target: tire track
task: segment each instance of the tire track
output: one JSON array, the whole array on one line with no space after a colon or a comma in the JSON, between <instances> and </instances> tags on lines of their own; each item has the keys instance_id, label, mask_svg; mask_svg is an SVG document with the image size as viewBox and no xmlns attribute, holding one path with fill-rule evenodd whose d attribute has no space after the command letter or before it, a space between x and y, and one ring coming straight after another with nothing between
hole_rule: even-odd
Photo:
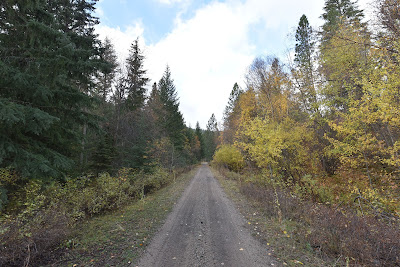
<instances>
[{"instance_id":1,"label":"tire track","mask_svg":"<svg viewBox=\"0 0 400 267\"><path fill-rule=\"evenodd\" d=\"M137 266L141 267L160 266L244 266L249 267L278 265L267 255L268 251L256 240L244 226L246 222L224 193L208 167L205 163L199 170L160 230L153 239Z\"/></svg>"}]
</instances>

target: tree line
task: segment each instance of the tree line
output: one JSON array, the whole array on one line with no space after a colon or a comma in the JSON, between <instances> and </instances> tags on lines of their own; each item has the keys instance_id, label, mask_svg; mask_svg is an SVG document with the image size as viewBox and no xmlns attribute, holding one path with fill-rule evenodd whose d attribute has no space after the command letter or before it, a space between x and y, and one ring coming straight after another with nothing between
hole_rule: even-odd
<instances>
[{"instance_id":1,"label":"tree line","mask_svg":"<svg viewBox=\"0 0 400 267\"><path fill-rule=\"evenodd\" d=\"M292 187L305 186L309 192L316 188L313 194L323 202L338 203L344 200L351 201L356 196L366 199L378 210L400 215L398 198L400 161L399 155L400 133L399 70L399 2L395 0L380 0L375 3L373 20L365 23L364 12L358 8L357 1L343 0L325 0L322 27L316 29L311 26L306 15L301 16L295 35L294 58L284 65L277 57L257 57L248 69L244 88L234 85L224 114L223 129L220 140L220 149L213 160L234 170L239 166L262 172L272 180L280 180Z\"/></svg>"},{"instance_id":2,"label":"tree line","mask_svg":"<svg viewBox=\"0 0 400 267\"><path fill-rule=\"evenodd\" d=\"M157 83L150 84L151 78L147 75L146 60L138 39L134 40L123 63L119 63L111 39L101 41L95 32L95 27L100 21L93 15L97 0L0 0L0 233L0 266L42 265L53 257L48 257L56 250L63 250L71 230L84 219L120 208L136 200L144 199L147 194L175 181L177 175L203 159L210 160L214 154L216 135L216 123L214 115L204 131L197 122L195 130L186 125L180 109L180 104L171 69L167 66Z\"/></svg>"},{"instance_id":3,"label":"tree line","mask_svg":"<svg viewBox=\"0 0 400 267\"><path fill-rule=\"evenodd\" d=\"M110 38L100 41L94 27L100 22L93 14L97 0L52 0L18 1L0 2L0 168L3 174L0 181L2 204L7 202L7 192L15 189L14 179L23 184L32 179L65 181L74 176L107 172L114 174L123 167L150 172L156 165L171 171L175 168L191 165L203 159L211 159L215 149L214 140L215 116L205 131L197 124L195 129L186 126L179 105L179 99L170 68L167 65L161 79L152 85L147 74L145 58L138 38L131 44L128 57L120 65Z\"/></svg>"}]
</instances>

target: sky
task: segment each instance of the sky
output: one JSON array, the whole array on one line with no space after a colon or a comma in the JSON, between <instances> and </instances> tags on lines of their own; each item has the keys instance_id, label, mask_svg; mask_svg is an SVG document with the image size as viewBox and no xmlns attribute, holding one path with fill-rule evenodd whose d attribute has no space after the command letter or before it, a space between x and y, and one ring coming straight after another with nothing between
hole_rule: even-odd
<instances>
[{"instance_id":1,"label":"sky","mask_svg":"<svg viewBox=\"0 0 400 267\"><path fill-rule=\"evenodd\" d=\"M257 56L277 56L284 62L293 54L294 34L300 18L304 13L313 27L318 28L322 23L320 17L323 12L324 0L177 0L99 0L96 6L96 15L100 20L100 24L95 27L101 41L108 37L113 43L120 62L124 62L129 53L130 44L138 37L145 57L144 66L151 81L148 85L149 91L152 84L159 81L167 65L169 64L179 98L181 111L188 126L195 127L197 121L204 130L210 116L214 113L218 121L222 122L223 111L235 82L243 87L247 68ZM370 15L370 0L358 0L359 7L366 11L367 19Z\"/></svg>"}]
</instances>

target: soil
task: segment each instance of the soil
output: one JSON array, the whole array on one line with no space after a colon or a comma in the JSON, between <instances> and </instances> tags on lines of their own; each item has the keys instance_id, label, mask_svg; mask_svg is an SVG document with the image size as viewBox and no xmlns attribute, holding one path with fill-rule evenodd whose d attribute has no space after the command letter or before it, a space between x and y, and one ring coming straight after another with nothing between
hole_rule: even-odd
<instances>
[{"instance_id":1,"label":"soil","mask_svg":"<svg viewBox=\"0 0 400 267\"><path fill-rule=\"evenodd\" d=\"M153 239L137 265L138 267L157 266L243 266L249 267L256 266L267 266L278 265L278 263L268 255L269 251L254 238L246 227L247 222L227 197L214 177L207 164L203 164L167 219L165 223Z\"/></svg>"}]
</instances>

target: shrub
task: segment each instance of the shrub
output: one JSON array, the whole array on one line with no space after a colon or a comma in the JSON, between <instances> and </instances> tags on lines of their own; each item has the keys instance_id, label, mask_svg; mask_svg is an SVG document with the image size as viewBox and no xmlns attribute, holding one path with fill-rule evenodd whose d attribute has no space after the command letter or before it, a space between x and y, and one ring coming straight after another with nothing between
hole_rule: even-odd
<instances>
[{"instance_id":1,"label":"shrub","mask_svg":"<svg viewBox=\"0 0 400 267\"><path fill-rule=\"evenodd\" d=\"M7 186L13 185L13 184L17 181L18 177L10 168L0 168L0 214L8 202L8 198L7 193L8 193Z\"/></svg>"},{"instance_id":2,"label":"shrub","mask_svg":"<svg viewBox=\"0 0 400 267\"><path fill-rule=\"evenodd\" d=\"M113 177L106 173L95 176L84 176L76 178L70 178L64 183L54 182L47 184L39 180L30 180L13 194L7 214L3 214L0 218L0 266L26 266L30 263L38 264L46 253L56 246L59 245L68 232L69 228L82 219L121 207L131 200L142 198L145 194L159 189L172 180L172 175L160 167L155 167L151 173L145 173L129 169L121 169L117 176Z\"/></svg>"},{"instance_id":3,"label":"shrub","mask_svg":"<svg viewBox=\"0 0 400 267\"><path fill-rule=\"evenodd\" d=\"M234 146L230 145L222 145L215 153L214 157L213 158L213 165L220 167L225 167L233 171L238 172L242 169L243 169L245 163L242 155L238 148Z\"/></svg>"},{"instance_id":4,"label":"shrub","mask_svg":"<svg viewBox=\"0 0 400 267\"><path fill-rule=\"evenodd\" d=\"M314 249L323 255L332 258L348 258L352 266L400 266L400 239L399 222L394 220L390 223L385 222L374 216L358 216L356 212L348 208L339 209L317 203L297 197L286 188L274 187L266 183L262 186L249 182L241 184L240 188L241 192L250 199L256 200L266 217L284 219L296 222L303 226L303 230L297 233L295 238L301 243L308 244ZM306 177L309 181L311 183L310 177Z\"/></svg>"}]
</instances>

